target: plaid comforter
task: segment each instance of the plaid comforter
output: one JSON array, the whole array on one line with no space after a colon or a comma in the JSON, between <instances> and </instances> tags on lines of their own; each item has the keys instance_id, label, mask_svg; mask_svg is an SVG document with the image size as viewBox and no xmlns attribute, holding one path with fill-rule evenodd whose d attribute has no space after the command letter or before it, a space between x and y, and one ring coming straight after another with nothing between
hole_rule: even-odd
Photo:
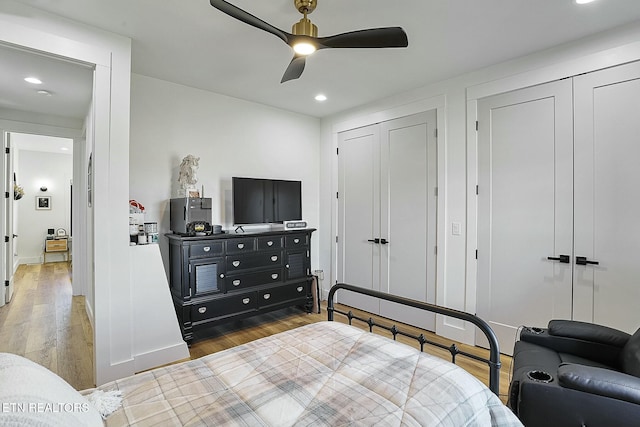
<instances>
[{"instance_id":1,"label":"plaid comforter","mask_svg":"<svg viewBox=\"0 0 640 427\"><path fill-rule=\"evenodd\" d=\"M372 426L522 426L510 410L478 380L452 363L420 352L401 343L336 322L320 322L258 340L195 360L154 370L112 382L100 387L103 391L117 389L123 392L123 407L105 419L107 426L221 426L225 425L258 426Z\"/></svg>"}]
</instances>

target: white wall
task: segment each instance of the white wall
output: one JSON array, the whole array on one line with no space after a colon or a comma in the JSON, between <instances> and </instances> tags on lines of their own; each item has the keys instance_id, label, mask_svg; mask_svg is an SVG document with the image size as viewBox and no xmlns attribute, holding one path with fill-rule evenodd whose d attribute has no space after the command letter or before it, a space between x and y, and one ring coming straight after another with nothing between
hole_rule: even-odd
<instances>
[{"instance_id":1,"label":"white wall","mask_svg":"<svg viewBox=\"0 0 640 427\"><path fill-rule=\"evenodd\" d=\"M319 194L319 144L320 120L314 118L140 75L133 74L131 100L130 197L145 205L145 221L158 222L163 256L166 266L168 261L168 242L161 234L169 232L169 199L176 196L178 172L181 159L188 154L200 157L197 188L204 186L205 196L213 198L212 221L227 228L231 227L231 176L242 176L302 180L303 191L302 212L312 228L319 225L318 206ZM312 238L312 264L317 266L318 252L317 239Z\"/></svg>"},{"instance_id":2,"label":"white wall","mask_svg":"<svg viewBox=\"0 0 640 427\"><path fill-rule=\"evenodd\" d=\"M63 227L69 234L70 226L70 186L72 175L73 158L71 154L63 154L38 151L20 150L18 164L18 178L25 191L25 196L17 202L18 229L13 231L18 235L18 251L19 263L39 263L43 261L43 247L48 228L58 229ZM37 196L51 196L51 210L37 210L35 200ZM67 255L52 253L47 255L47 262L62 261ZM14 148L20 148L20 134L12 134L12 140ZM42 184L48 188L46 192L39 191Z\"/></svg>"},{"instance_id":3,"label":"white wall","mask_svg":"<svg viewBox=\"0 0 640 427\"><path fill-rule=\"evenodd\" d=\"M640 23L635 23L593 37L437 83L348 111L322 120L321 149L321 182L327 183L320 196L320 215L322 228L319 267L331 272L331 278L324 290L335 280L335 260L336 206L334 194L337 188L336 132L352 126L361 126L420 111L425 103L443 97L445 105L444 117L439 117L445 124L439 131L439 138L444 138L444 161L444 182L439 182L439 196L445 198L444 224L440 224L445 235L438 249L439 256L444 258L443 271L439 271L436 295L438 304L475 313L476 260L474 255L476 246L475 205L476 166L475 149L475 101L482 97L640 59ZM437 333L467 342L474 342L474 329L458 322L447 322L439 319ZM450 231L452 222L463 223L463 234L454 237Z\"/></svg>"},{"instance_id":4,"label":"white wall","mask_svg":"<svg viewBox=\"0 0 640 427\"><path fill-rule=\"evenodd\" d=\"M94 201L93 218L99 226L94 228L90 241L95 253L92 266L92 273L95 279L94 335L95 379L99 384L134 373L134 360L131 329L132 315L130 268L127 239L119 237L128 233L129 120L131 40L126 38L46 13L11 0L3 0L0 4L0 42L16 45L95 65L93 108L91 118L91 134L86 135L94 157ZM32 133L34 128L50 128L52 124L40 122L36 117L26 126L10 116L5 122L0 121L4 129L18 131L27 126ZM68 129L63 129L60 133L69 134Z\"/></svg>"}]
</instances>

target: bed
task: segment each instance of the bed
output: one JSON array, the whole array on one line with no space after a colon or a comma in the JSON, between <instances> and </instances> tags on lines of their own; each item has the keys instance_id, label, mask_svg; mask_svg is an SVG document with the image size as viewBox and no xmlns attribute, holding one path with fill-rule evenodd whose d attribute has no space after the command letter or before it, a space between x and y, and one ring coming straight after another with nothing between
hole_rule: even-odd
<instances>
[{"instance_id":1,"label":"bed","mask_svg":"<svg viewBox=\"0 0 640 427\"><path fill-rule=\"evenodd\" d=\"M344 323L325 321L304 326L257 340L194 360L160 368L108 383L86 393L122 394L122 405L104 419L105 426L219 426L228 425L259 426L369 426L522 426L514 414L501 402L496 393L461 368L450 362L424 353L415 348ZM329 304L329 319L336 310Z\"/></svg>"}]
</instances>

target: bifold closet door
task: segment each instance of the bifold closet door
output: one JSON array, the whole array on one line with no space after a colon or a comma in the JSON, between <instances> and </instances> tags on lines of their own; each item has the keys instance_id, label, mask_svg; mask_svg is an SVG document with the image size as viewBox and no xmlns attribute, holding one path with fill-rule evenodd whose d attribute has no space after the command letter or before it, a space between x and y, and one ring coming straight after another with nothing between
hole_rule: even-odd
<instances>
[{"instance_id":1,"label":"bifold closet door","mask_svg":"<svg viewBox=\"0 0 640 427\"><path fill-rule=\"evenodd\" d=\"M585 257L585 263L576 261L574 273L574 319L602 324L632 333L640 326L638 304L640 297L640 178L640 64L633 63L579 76L574 78L575 142L575 257Z\"/></svg>"},{"instance_id":2,"label":"bifold closet door","mask_svg":"<svg viewBox=\"0 0 640 427\"><path fill-rule=\"evenodd\" d=\"M338 201L338 281L418 300L431 302L435 301L436 213L437 160L435 128L436 124L436 111L430 111L341 133L338 139L339 196ZM433 315L400 309L394 303L384 303L345 292L338 292L338 302L377 314L387 315L397 320L432 329L435 323Z\"/></svg>"},{"instance_id":3,"label":"bifold closet door","mask_svg":"<svg viewBox=\"0 0 640 427\"><path fill-rule=\"evenodd\" d=\"M571 318L572 270L571 266L573 221L572 190L573 173L572 104L572 87L569 79L481 99L478 103L478 226L477 314L491 325L497 336L503 353L511 354L519 325L544 325L552 318ZM487 342L479 333L476 340L480 344Z\"/></svg>"},{"instance_id":4,"label":"bifold closet door","mask_svg":"<svg viewBox=\"0 0 640 427\"><path fill-rule=\"evenodd\" d=\"M424 113L385 122L380 124L381 157L381 235L389 242L381 246L381 286L385 292L424 302L435 303L436 272L437 172L436 111ZM383 301L380 307L380 315L435 331L435 314Z\"/></svg>"},{"instance_id":5,"label":"bifold closet door","mask_svg":"<svg viewBox=\"0 0 640 427\"><path fill-rule=\"evenodd\" d=\"M379 174L380 152L379 126L375 125L344 132L339 134L338 147L339 151L338 162L339 175L338 198L338 246L337 275L338 281L374 290L380 290L380 245L373 242L373 238L380 235L380 178ZM338 302L374 313L379 313L379 301L366 296L358 295L346 291L338 293Z\"/></svg>"}]
</instances>

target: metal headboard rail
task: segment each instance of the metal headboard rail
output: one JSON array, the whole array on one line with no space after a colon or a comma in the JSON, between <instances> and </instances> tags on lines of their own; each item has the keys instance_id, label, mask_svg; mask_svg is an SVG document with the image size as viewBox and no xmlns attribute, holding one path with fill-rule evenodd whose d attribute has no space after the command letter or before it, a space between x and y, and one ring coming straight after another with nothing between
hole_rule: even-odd
<instances>
[{"instance_id":1,"label":"metal headboard rail","mask_svg":"<svg viewBox=\"0 0 640 427\"><path fill-rule=\"evenodd\" d=\"M347 316L350 325L353 318L368 324L371 333L374 326L384 329L392 333L394 341L397 335L399 335L417 340L420 344L420 349L422 352L425 344L432 345L449 351L452 356L452 362L455 363L455 359L458 354L487 364L489 368L489 389L499 397L499 373L501 367L499 345L495 333L485 321L475 315L461 311L439 306L360 287L343 283L338 283L331 288L328 295L328 304L327 309L329 322L334 320L334 312ZM354 315L352 311L346 312L334 308L334 295L340 289L350 291L405 305L470 322L480 329L486 337L489 343L489 359L468 353L460 350L455 343L448 346L428 340L423 334L415 335L401 331L394 325L390 327L375 322L371 317L367 319Z\"/></svg>"}]
</instances>

